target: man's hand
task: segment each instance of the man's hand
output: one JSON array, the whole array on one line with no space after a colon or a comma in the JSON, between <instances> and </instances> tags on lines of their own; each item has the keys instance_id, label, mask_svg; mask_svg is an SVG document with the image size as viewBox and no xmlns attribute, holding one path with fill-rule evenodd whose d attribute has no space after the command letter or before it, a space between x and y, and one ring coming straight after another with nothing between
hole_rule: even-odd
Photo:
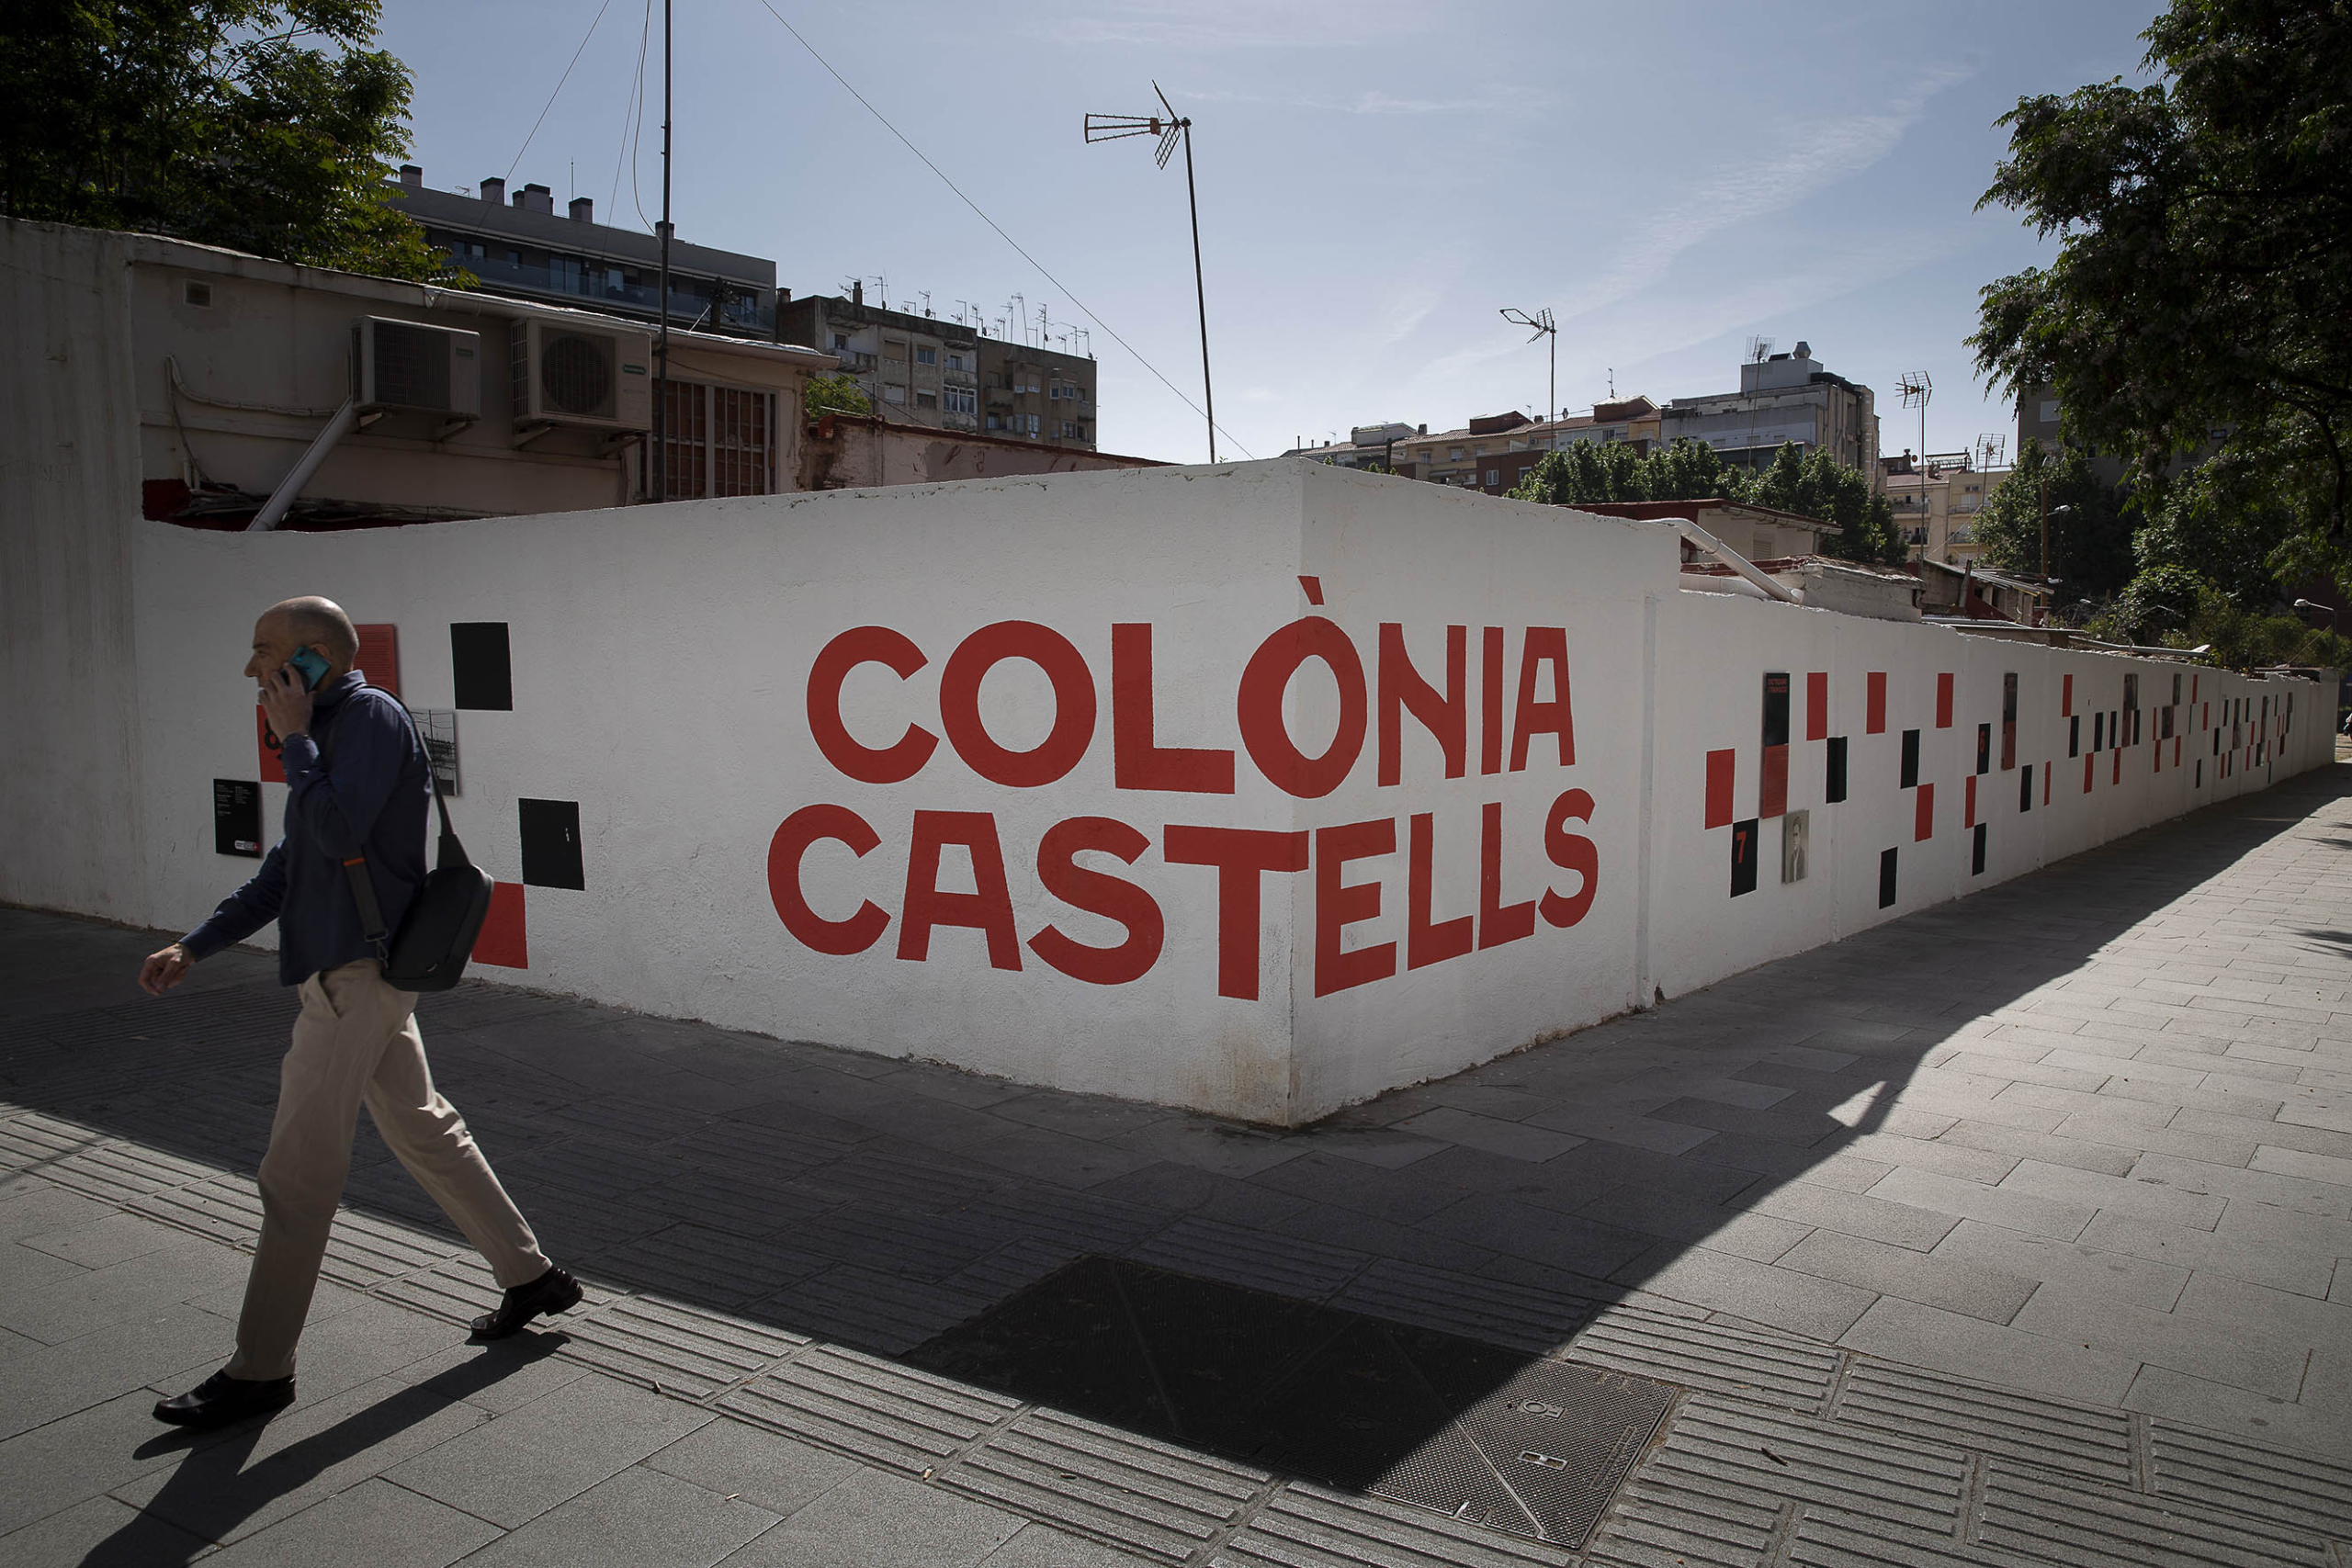
<instances>
[{"instance_id":1,"label":"man's hand","mask_svg":"<svg viewBox=\"0 0 2352 1568\"><path fill-rule=\"evenodd\" d=\"M313 696L303 689L299 675L290 666L285 666L262 678L260 700L273 732L282 739L309 729L313 708Z\"/></svg>"},{"instance_id":2,"label":"man's hand","mask_svg":"<svg viewBox=\"0 0 2352 1568\"><path fill-rule=\"evenodd\" d=\"M159 996L183 980L196 961L184 943L176 942L152 954L144 961L139 978L140 985L152 995Z\"/></svg>"}]
</instances>

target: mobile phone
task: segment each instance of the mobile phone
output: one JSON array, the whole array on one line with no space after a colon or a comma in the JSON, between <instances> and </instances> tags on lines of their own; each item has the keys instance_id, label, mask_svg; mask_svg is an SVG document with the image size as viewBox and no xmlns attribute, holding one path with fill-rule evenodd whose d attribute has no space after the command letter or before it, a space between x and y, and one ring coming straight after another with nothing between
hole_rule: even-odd
<instances>
[{"instance_id":1,"label":"mobile phone","mask_svg":"<svg viewBox=\"0 0 2352 1568\"><path fill-rule=\"evenodd\" d=\"M288 666L296 671L306 692L314 690L319 681L324 677L330 667L327 660L309 648L299 648L288 660Z\"/></svg>"}]
</instances>

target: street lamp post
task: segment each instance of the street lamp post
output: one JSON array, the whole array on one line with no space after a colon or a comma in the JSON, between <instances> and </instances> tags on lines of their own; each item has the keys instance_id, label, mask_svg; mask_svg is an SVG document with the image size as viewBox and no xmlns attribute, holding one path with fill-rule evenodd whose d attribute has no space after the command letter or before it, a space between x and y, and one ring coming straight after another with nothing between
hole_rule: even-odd
<instances>
[{"instance_id":1,"label":"street lamp post","mask_svg":"<svg viewBox=\"0 0 2352 1568\"><path fill-rule=\"evenodd\" d=\"M1533 315L1510 308L1504 308L1499 312L1506 321L1533 329L1529 343L1548 335L1551 339L1550 358L1549 402L1545 418L1548 422L1559 418L1559 409L1556 400L1556 349L1557 329L1549 308L1539 309Z\"/></svg>"},{"instance_id":2,"label":"street lamp post","mask_svg":"<svg viewBox=\"0 0 2352 1568\"><path fill-rule=\"evenodd\" d=\"M1209 460L1213 465L1216 460L1215 421L1196 192L1190 137L1192 119L1177 116L1155 81L1154 91L1159 98L1166 115L1141 117L1086 114L1084 122L1085 141L1090 143L1145 135L1159 138L1156 156L1157 165L1164 170L1180 138L1184 148L1203 361L1204 412L1208 428Z\"/></svg>"}]
</instances>

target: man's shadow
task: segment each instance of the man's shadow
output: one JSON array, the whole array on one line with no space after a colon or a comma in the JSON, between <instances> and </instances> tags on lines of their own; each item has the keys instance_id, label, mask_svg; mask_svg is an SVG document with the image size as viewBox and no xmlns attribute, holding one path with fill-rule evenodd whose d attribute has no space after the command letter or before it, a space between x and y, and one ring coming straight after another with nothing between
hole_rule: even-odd
<instances>
[{"instance_id":1,"label":"man's shadow","mask_svg":"<svg viewBox=\"0 0 2352 1568\"><path fill-rule=\"evenodd\" d=\"M273 1501L303 1486L324 1472L559 1350L569 1337L559 1332L532 1334L484 1346L480 1355L389 1396L246 1467L246 1461L266 1430L266 1422L249 1420L223 1436L181 1428L160 1434L133 1451L141 1459L177 1451L186 1454L163 1488L116 1532L92 1548L82 1560L82 1568L151 1568L187 1562Z\"/></svg>"}]
</instances>

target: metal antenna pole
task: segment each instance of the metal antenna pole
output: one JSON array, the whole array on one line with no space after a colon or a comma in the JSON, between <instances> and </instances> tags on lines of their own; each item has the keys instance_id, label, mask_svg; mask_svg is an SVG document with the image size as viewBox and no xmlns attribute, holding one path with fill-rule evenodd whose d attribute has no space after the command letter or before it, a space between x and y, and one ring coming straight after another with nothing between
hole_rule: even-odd
<instances>
[{"instance_id":1,"label":"metal antenna pole","mask_svg":"<svg viewBox=\"0 0 2352 1568\"><path fill-rule=\"evenodd\" d=\"M1212 465L1216 462L1216 431L1214 416L1213 386L1210 374L1204 288L1190 133L1191 122L1188 118L1182 120L1187 171L1188 199L1191 206L1193 239L1196 275L1196 288L1203 354L1204 402L1208 431L1209 460Z\"/></svg>"},{"instance_id":2,"label":"metal antenna pole","mask_svg":"<svg viewBox=\"0 0 2352 1568\"><path fill-rule=\"evenodd\" d=\"M1549 352L1550 373L1549 394L1552 405L1546 415L1547 420L1559 418L1556 401L1556 348L1558 333L1553 315L1548 308L1543 308L1532 315L1513 308L1504 308L1498 311L1507 321L1532 328L1530 343L1540 337L1550 336Z\"/></svg>"},{"instance_id":3,"label":"metal antenna pole","mask_svg":"<svg viewBox=\"0 0 2352 1568\"><path fill-rule=\"evenodd\" d=\"M656 502L667 500L667 404L671 266L672 73L672 0L663 0L664 23L662 219L660 223L659 334L656 355L655 401L653 423L655 455L652 498Z\"/></svg>"}]
</instances>

